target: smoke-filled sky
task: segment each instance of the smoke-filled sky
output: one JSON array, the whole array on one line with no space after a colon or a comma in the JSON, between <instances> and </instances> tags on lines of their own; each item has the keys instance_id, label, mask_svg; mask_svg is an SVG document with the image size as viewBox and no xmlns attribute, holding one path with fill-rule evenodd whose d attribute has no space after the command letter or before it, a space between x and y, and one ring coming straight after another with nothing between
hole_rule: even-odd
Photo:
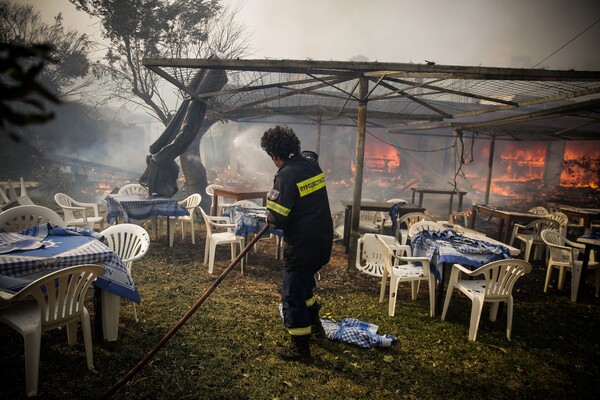
<instances>
[{"instance_id":1,"label":"smoke-filled sky","mask_svg":"<svg viewBox=\"0 0 600 400\"><path fill-rule=\"evenodd\" d=\"M600 19L600 0L387 0L221 0L225 3L242 6L237 19L249 29L254 54L245 58L307 59L345 61L357 56L365 56L369 61L423 63L428 60L447 65L458 65L529 68L533 67L555 52L560 50L537 67L555 69L600 70L600 21L583 33L582 32ZM62 11L67 27L90 33L98 30L98 25L66 0L10 0L14 2L32 4L50 19Z\"/></svg>"}]
</instances>

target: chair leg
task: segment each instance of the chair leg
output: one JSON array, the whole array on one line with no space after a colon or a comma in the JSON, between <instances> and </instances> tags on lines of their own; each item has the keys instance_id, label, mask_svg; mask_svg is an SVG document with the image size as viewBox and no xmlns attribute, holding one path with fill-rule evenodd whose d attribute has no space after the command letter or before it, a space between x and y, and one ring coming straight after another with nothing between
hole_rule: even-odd
<instances>
[{"instance_id":1,"label":"chair leg","mask_svg":"<svg viewBox=\"0 0 600 400\"><path fill-rule=\"evenodd\" d=\"M564 286L565 279L566 277L565 268L566 267L562 266L560 267L559 268L558 289L562 291Z\"/></svg>"},{"instance_id":2,"label":"chair leg","mask_svg":"<svg viewBox=\"0 0 600 400\"><path fill-rule=\"evenodd\" d=\"M549 285L553 268L553 266L552 265L548 265L547 270L545 282L544 287L544 293L548 293L547 292Z\"/></svg>"},{"instance_id":3,"label":"chair leg","mask_svg":"<svg viewBox=\"0 0 600 400\"><path fill-rule=\"evenodd\" d=\"M38 391L39 369L39 365L41 342L41 321L40 324L21 333L22 334L24 341L25 364L26 380L26 393L28 397L36 396Z\"/></svg>"},{"instance_id":4,"label":"chair leg","mask_svg":"<svg viewBox=\"0 0 600 400\"><path fill-rule=\"evenodd\" d=\"M216 249L216 243L212 242L211 245L209 257L209 261L208 272L210 274L214 273L213 272L214 261Z\"/></svg>"},{"instance_id":5,"label":"chair leg","mask_svg":"<svg viewBox=\"0 0 600 400\"><path fill-rule=\"evenodd\" d=\"M507 332L506 332L508 341L509 340L511 340L512 327L513 313L513 300L512 296L509 296L507 303Z\"/></svg>"},{"instance_id":6,"label":"chair leg","mask_svg":"<svg viewBox=\"0 0 600 400\"><path fill-rule=\"evenodd\" d=\"M93 361L93 349L91 331L90 319L88 309L84 308L81 322L84 342L87 364L89 370L94 370Z\"/></svg>"},{"instance_id":7,"label":"chair leg","mask_svg":"<svg viewBox=\"0 0 600 400\"><path fill-rule=\"evenodd\" d=\"M140 322L139 321L137 313L137 307L135 302L132 302L133 309L134 319L136 322Z\"/></svg>"},{"instance_id":8,"label":"chair leg","mask_svg":"<svg viewBox=\"0 0 600 400\"><path fill-rule=\"evenodd\" d=\"M531 251L532 244L528 242L526 242L525 247L524 259L525 261L529 261L529 259Z\"/></svg>"},{"instance_id":9,"label":"chair leg","mask_svg":"<svg viewBox=\"0 0 600 400\"><path fill-rule=\"evenodd\" d=\"M429 291L430 311L430 316L433 317L435 316L435 311L436 301L435 303L436 295L436 289L435 278L431 277L430 277L428 289Z\"/></svg>"},{"instance_id":10,"label":"chair leg","mask_svg":"<svg viewBox=\"0 0 600 400\"><path fill-rule=\"evenodd\" d=\"M192 244L195 244L195 237L194 226L193 219L190 223L190 228L191 234Z\"/></svg>"},{"instance_id":11,"label":"chair leg","mask_svg":"<svg viewBox=\"0 0 600 400\"><path fill-rule=\"evenodd\" d=\"M595 270L595 297L598 298L600 294L600 268L599 268Z\"/></svg>"},{"instance_id":12,"label":"chair leg","mask_svg":"<svg viewBox=\"0 0 600 400\"><path fill-rule=\"evenodd\" d=\"M384 300L386 290L388 279L388 275L387 270L384 269L381 281L380 288L380 292L379 303L382 303Z\"/></svg>"},{"instance_id":13,"label":"chair leg","mask_svg":"<svg viewBox=\"0 0 600 400\"><path fill-rule=\"evenodd\" d=\"M420 281L412 281L411 284L411 298L414 302L417 298L417 293L418 295Z\"/></svg>"},{"instance_id":14,"label":"chair leg","mask_svg":"<svg viewBox=\"0 0 600 400\"><path fill-rule=\"evenodd\" d=\"M472 306L470 322L469 333L469 341L475 341L477 336L478 327L480 320L483 307L483 302L481 298L476 297L472 299Z\"/></svg>"},{"instance_id":15,"label":"chair leg","mask_svg":"<svg viewBox=\"0 0 600 400\"><path fill-rule=\"evenodd\" d=\"M442 312L441 318L442 322L445 319L449 305L453 291L454 291L454 285L452 281L453 280L450 280L446 291L446 295Z\"/></svg>"},{"instance_id":16,"label":"chair leg","mask_svg":"<svg viewBox=\"0 0 600 400\"><path fill-rule=\"evenodd\" d=\"M390 284L389 301L388 308L388 312L389 316L394 316L395 314L395 309L397 297L398 288L399 282L398 278L392 275L391 277Z\"/></svg>"},{"instance_id":17,"label":"chair leg","mask_svg":"<svg viewBox=\"0 0 600 400\"><path fill-rule=\"evenodd\" d=\"M203 264L206 265L208 261L209 251L211 246L210 239L207 237L205 245L204 259Z\"/></svg>"},{"instance_id":18,"label":"chair leg","mask_svg":"<svg viewBox=\"0 0 600 400\"><path fill-rule=\"evenodd\" d=\"M70 346L75 345L77 342L77 322L72 322L66 325L67 337L67 341Z\"/></svg>"},{"instance_id":19,"label":"chair leg","mask_svg":"<svg viewBox=\"0 0 600 400\"><path fill-rule=\"evenodd\" d=\"M489 320L493 322L495 322L496 321L499 308L499 302L492 302L490 305L490 313Z\"/></svg>"}]
</instances>

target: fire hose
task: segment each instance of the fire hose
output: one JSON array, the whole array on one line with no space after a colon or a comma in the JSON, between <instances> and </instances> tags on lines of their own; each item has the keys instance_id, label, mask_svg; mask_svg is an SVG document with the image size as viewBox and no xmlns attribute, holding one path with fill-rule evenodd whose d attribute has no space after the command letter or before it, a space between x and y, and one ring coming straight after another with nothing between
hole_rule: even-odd
<instances>
[{"instance_id":1,"label":"fire hose","mask_svg":"<svg viewBox=\"0 0 600 400\"><path fill-rule=\"evenodd\" d=\"M268 222L253 238L240 253L228 266L202 295L190 309L145 356L122 378L102 395L100 399L106 399L113 395L123 386L146 364L151 360L154 356L186 322L197 310L212 293L236 265L265 233L269 227Z\"/></svg>"}]
</instances>

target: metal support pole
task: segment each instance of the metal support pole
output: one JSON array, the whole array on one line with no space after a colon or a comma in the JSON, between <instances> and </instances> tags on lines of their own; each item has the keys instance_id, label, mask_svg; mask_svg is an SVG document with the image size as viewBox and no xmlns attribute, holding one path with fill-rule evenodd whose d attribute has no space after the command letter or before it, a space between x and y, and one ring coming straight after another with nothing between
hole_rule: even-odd
<instances>
[{"instance_id":1,"label":"metal support pole","mask_svg":"<svg viewBox=\"0 0 600 400\"><path fill-rule=\"evenodd\" d=\"M491 183L493 167L494 152L495 144L495 136L492 136L492 138L490 144L490 149L488 163L488 170L486 186L484 205L488 205L489 204L489 200Z\"/></svg>"},{"instance_id":2,"label":"metal support pole","mask_svg":"<svg viewBox=\"0 0 600 400\"><path fill-rule=\"evenodd\" d=\"M317 155L320 155L320 151L321 133L321 118L319 117L316 122L317 122L317 127L315 143L315 150L314 150Z\"/></svg>"},{"instance_id":3,"label":"metal support pole","mask_svg":"<svg viewBox=\"0 0 600 400\"><path fill-rule=\"evenodd\" d=\"M357 112L357 127L355 161L353 201L350 228L350 241L348 269L356 269L357 247L357 241L359 237L360 206L361 202L365 145L366 131L367 100L368 86L369 86L367 78L361 77L359 83L360 83L359 92L360 100Z\"/></svg>"}]
</instances>

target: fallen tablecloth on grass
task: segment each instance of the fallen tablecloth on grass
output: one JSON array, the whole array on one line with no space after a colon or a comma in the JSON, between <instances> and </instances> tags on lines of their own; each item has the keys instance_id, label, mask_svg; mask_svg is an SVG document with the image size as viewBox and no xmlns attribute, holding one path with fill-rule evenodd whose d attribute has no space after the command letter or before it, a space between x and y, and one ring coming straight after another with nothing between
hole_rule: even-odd
<instances>
[{"instance_id":1,"label":"fallen tablecloth on grass","mask_svg":"<svg viewBox=\"0 0 600 400\"><path fill-rule=\"evenodd\" d=\"M379 326L353 318L344 318L338 323L325 319L321 319L321 321L327 337L331 340L343 342L356 345L363 348L385 347L389 347L398 340L392 334L379 335L377 333Z\"/></svg>"}]
</instances>

